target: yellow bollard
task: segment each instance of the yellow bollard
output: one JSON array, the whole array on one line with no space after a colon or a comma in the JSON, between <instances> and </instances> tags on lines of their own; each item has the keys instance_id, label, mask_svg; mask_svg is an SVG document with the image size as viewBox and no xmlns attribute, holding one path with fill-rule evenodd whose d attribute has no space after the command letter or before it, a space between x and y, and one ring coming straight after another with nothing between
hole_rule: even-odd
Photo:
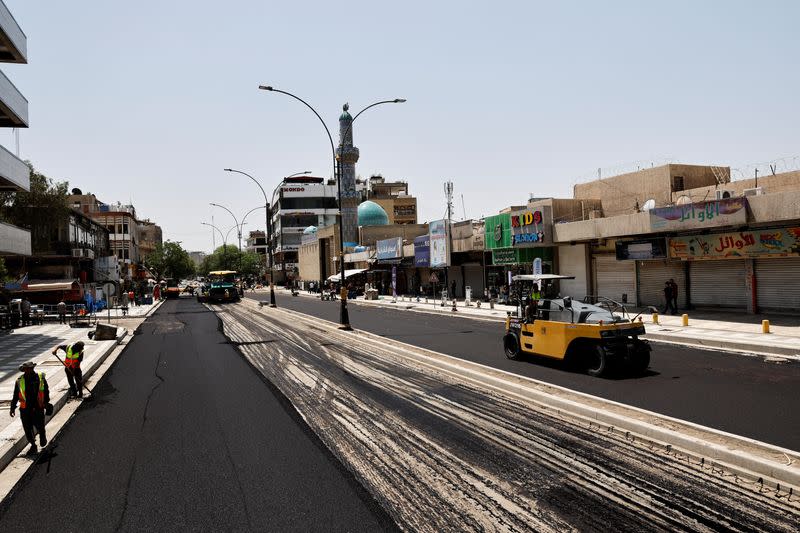
<instances>
[{"instance_id":1,"label":"yellow bollard","mask_svg":"<svg viewBox=\"0 0 800 533\"><path fill-rule=\"evenodd\" d=\"M684 326L688 326L689 324L689 318L688 314L683 314L682 317L682 325Z\"/></svg>"},{"instance_id":2,"label":"yellow bollard","mask_svg":"<svg viewBox=\"0 0 800 533\"><path fill-rule=\"evenodd\" d=\"M770 332L770 325L769 320L762 320L762 333L767 334L771 333Z\"/></svg>"},{"instance_id":3,"label":"yellow bollard","mask_svg":"<svg viewBox=\"0 0 800 533\"><path fill-rule=\"evenodd\" d=\"M655 324L659 324L659 318L658 313L654 312L653 314L652 312L652 323Z\"/></svg>"}]
</instances>

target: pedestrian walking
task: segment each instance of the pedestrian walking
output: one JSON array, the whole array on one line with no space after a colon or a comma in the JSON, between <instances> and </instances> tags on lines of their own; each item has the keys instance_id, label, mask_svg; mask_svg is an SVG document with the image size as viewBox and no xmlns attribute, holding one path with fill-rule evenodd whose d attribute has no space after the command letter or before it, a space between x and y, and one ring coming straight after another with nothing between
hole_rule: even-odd
<instances>
[{"instance_id":1,"label":"pedestrian walking","mask_svg":"<svg viewBox=\"0 0 800 533\"><path fill-rule=\"evenodd\" d=\"M31 324L30 319L31 305L27 298L23 297L20 306L21 318L22 322L22 326L27 326Z\"/></svg>"},{"instance_id":2,"label":"pedestrian walking","mask_svg":"<svg viewBox=\"0 0 800 533\"><path fill-rule=\"evenodd\" d=\"M59 323L62 324L66 324L66 304L62 299L57 305L57 311L59 319Z\"/></svg>"},{"instance_id":3,"label":"pedestrian walking","mask_svg":"<svg viewBox=\"0 0 800 533\"><path fill-rule=\"evenodd\" d=\"M132 290L128 292L128 298L131 305L131 306L135 306L136 302L135 303L134 291Z\"/></svg>"},{"instance_id":4,"label":"pedestrian walking","mask_svg":"<svg viewBox=\"0 0 800 533\"><path fill-rule=\"evenodd\" d=\"M33 370L37 363L33 362L25 362L18 368L24 374L16 381L14 391L10 406L10 416L14 417L18 401L20 410L20 417L26 438L31 446L26 454L31 455L38 453L34 430L38 433L40 446L44 447L47 443L45 428L45 411L49 404L49 389L44 372L37 374Z\"/></svg>"},{"instance_id":5,"label":"pedestrian walking","mask_svg":"<svg viewBox=\"0 0 800 533\"><path fill-rule=\"evenodd\" d=\"M666 282L663 290L665 302L664 314L674 314L677 312L673 306L672 287L671 282L667 281Z\"/></svg>"},{"instance_id":6,"label":"pedestrian walking","mask_svg":"<svg viewBox=\"0 0 800 533\"><path fill-rule=\"evenodd\" d=\"M451 294L453 299L455 299L456 295L456 282L457 281L453 280L451 282Z\"/></svg>"},{"instance_id":7,"label":"pedestrian walking","mask_svg":"<svg viewBox=\"0 0 800 533\"><path fill-rule=\"evenodd\" d=\"M671 295L672 297L672 306L675 313L677 314L678 310L678 286L674 279L670 278L670 283L672 291Z\"/></svg>"},{"instance_id":8,"label":"pedestrian walking","mask_svg":"<svg viewBox=\"0 0 800 533\"><path fill-rule=\"evenodd\" d=\"M64 361L65 370L70 388L70 396L81 398L83 386L82 379L82 371L80 367L84 354L84 345L83 341L79 341L71 345L61 345L56 347L52 352L53 356L57 354L58 350L63 350L66 355Z\"/></svg>"}]
</instances>

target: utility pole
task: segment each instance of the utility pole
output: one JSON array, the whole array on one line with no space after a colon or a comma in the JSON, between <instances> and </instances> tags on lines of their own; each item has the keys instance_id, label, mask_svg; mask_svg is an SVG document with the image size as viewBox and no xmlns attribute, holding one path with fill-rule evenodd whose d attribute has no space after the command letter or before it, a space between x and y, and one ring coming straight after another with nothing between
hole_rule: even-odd
<instances>
[{"instance_id":1,"label":"utility pole","mask_svg":"<svg viewBox=\"0 0 800 533\"><path fill-rule=\"evenodd\" d=\"M452 212L453 204L452 200L453 194L453 184L451 180L444 183L444 190L447 203L447 228L448 242L447 267L445 271L445 289L448 290L450 286L449 273L452 260ZM455 299L455 294L453 294L451 298Z\"/></svg>"}]
</instances>

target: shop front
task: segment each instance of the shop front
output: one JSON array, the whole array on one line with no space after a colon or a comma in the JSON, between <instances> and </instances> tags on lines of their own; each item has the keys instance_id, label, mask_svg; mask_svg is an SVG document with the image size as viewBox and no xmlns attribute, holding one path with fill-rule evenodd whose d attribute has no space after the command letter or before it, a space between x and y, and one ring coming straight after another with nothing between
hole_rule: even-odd
<instances>
[{"instance_id":1,"label":"shop front","mask_svg":"<svg viewBox=\"0 0 800 533\"><path fill-rule=\"evenodd\" d=\"M685 309L687 292L686 282L685 265L678 260L672 260L668 259L666 241L664 237L650 238L615 242L616 260L628 264L623 266L630 269L630 264L634 262L636 287L636 302L640 307L652 306L661 310L666 308L666 299L664 293L665 283L672 280L678 286L678 309ZM625 290L631 290L626 278L625 283Z\"/></svg>"},{"instance_id":2,"label":"shop front","mask_svg":"<svg viewBox=\"0 0 800 533\"><path fill-rule=\"evenodd\" d=\"M685 236L669 238L669 258L689 263L690 304L695 307L713 307L746 310L750 312L800 312L800 284L796 282L800 274L800 227L783 227L713 234Z\"/></svg>"}]
</instances>

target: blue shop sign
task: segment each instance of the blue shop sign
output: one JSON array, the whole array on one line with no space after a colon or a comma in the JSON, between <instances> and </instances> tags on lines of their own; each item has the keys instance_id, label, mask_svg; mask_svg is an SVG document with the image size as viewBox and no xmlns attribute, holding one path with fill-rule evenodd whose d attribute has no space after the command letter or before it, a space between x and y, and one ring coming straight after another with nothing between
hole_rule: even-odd
<instances>
[{"instance_id":1,"label":"blue shop sign","mask_svg":"<svg viewBox=\"0 0 800 533\"><path fill-rule=\"evenodd\" d=\"M377 252L376 256L379 261L383 260L400 258L402 255L402 237L390 238L392 239L379 240L376 244Z\"/></svg>"},{"instance_id":2,"label":"blue shop sign","mask_svg":"<svg viewBox=\"0 0 800 533\"><path fill-rule=\"evenodd\" d=\"M429 267L430 263L430 238L428 234L414 238L414 263L416 267Z\"/></svg>"}]
</instances>

